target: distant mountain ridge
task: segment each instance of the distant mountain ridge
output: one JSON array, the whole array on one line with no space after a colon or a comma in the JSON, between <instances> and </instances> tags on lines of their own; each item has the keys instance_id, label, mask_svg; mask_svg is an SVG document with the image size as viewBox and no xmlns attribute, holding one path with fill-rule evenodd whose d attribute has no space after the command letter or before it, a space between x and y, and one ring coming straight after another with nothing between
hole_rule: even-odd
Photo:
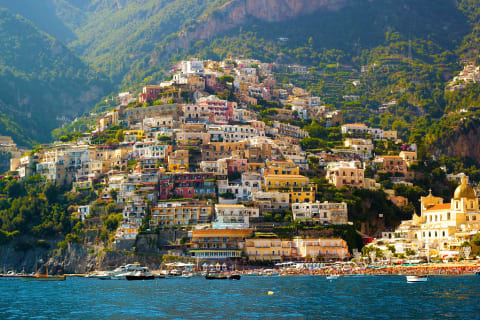
<instances>
[{"instance_id":1,"label":"distant mountain ridge","mask_svg":"<svg viewBox=\"0 0 480 320\"><path fill-rule=\"evenodd\" d=\"M105 92L108 85L106 81L100 80L98 74L76 56L62 43L37 29L33 24L21 17L13 15L5 9L0 9L0 66L0 111L3 123L0 127L0 135L11 135L19 145L29 146L32 141L43 142L50 141L50 131L62 124L89 110Z\"/></svg>"},{"instance_id":2,"label":"distant mountain ridge","mask_svg":"<svg viewBox=\"0 0 480 320\"><path fill-rule=\"evenodd\" d=\"M478 0L439 0L434 3L424 0L185 0L44 0L45 8L39 8L37 0L20 0L9 2L0 0L0 5L31 20L38 28L57 38L86 62L80 61L79 74L91 84L103 81L103 73L109 78L111 88L118 90L135 90L144 84L158 82L165 78L169 66L180 60L191 57L220 60L233 56L252 57L266 62L297 63L308 66L313 72L309 79L293 79L286 74L284 81L298 81L315 94L324 97L326 102L347 112L347 120L365 121L369 119L369 112L385 102L401 99L401 112L382 120L376 114L371 122L387 127L399 122L404 133L408 131L418 116L440 117L449 103L444 100L444 81L460 68L459 59L474 59L478 50ZM94 106L86 96L97 96L103 90L88 91L74 93L81 97L82 107L73 104L51 111L55 116L69 118ZM384 63L384 72L360 74L360 67ZM351 94L362 96L358 106L341 102L341 96ZM361 85L355 88L351 86L351 79L361 79ZM32 126L25 126L23 121L20 127L31 131ZM22 97L9 100L26 101ZM346 66L348 74L339 69ZM82 102L89 103L89 107L84 107ZM56 93L49 96L63 96Z\"/></svg>"}]
</instances>

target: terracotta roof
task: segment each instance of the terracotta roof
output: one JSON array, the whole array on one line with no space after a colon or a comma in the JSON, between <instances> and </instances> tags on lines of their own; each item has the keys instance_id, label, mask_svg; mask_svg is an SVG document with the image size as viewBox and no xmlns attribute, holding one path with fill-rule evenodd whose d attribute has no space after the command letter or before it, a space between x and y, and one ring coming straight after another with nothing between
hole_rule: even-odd
<instances>
[{"instance_id":1,"label":"terracotta roof","mask_svg":"<svg viewBox=\"0 0 480 320\"><path fill-rule=\"evenodd\" d=\"M427 209L427 211L436 210L442 210L451 209L451 204L449 203L445 204L443 204L435 205Z\"/></svg>"},{"instance_id":2,"label":"terracotta roof","mask_svg":"<svg viewBox=\"0 0 480 320\"><path fill-rule=\"evenodd\" d=\"M349 124L345 124L342 126L359 126L366 127L366 125L362 123L351 123Z\"/></svg>"}]
</instances>

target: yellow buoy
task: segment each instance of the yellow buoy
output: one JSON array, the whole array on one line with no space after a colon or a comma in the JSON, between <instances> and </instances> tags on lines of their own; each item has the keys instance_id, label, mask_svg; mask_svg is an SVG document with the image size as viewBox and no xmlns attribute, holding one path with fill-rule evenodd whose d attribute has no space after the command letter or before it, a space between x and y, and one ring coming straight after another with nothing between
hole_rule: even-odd
<instances>
[{"instance_id":1,"label":"yellow buoy","mask_svg":"<svg viewBox=\"0 0 480 320\"><path fill-rule=\"evenodd\" d=\"M274 292L272 291L268 291L268 295L274 295Z\"/></svg>"}]
</instances>

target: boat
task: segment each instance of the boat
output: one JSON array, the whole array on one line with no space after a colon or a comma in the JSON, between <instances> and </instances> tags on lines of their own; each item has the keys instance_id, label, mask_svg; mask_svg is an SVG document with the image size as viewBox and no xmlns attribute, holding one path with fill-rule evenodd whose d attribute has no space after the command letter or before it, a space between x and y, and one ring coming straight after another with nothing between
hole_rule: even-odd
<instances>
[{"instance_id":1,"label":"boat","mask_svg":"<svg viewBox=\"0 0 480 320\"><path fill-rule=\"evenodd\" d=\"M138 271L136 271L126 275L126 279L130 281L135 280L154 280L155 278L155 276L151 273L147 267L142 267L142 269Z\"/></svg>"},{"instance_id":2,"label":"boat","mask_svg":"<svg viewBox=\"0 0 480 320\"><path fill-rule=\"evenodd\" d=\"M326 278L326 280L335 280L339 278L339 275L327 275Z\"/></svg>"},{"instance_id":3,"label":"boat","mask_svg":"<svg viewBox=\"0 0 480 320\"><path fill-rule=\"evenodd\" d=\"M193 273L189 271L183 271L180 277L183 278L191 278L193 277Z\"/></svg>"},{"instance_id":4,"label":"boat","mask_svg":"<svg viewBox=\"0 0 480 320\"><path fill-rule=\"evenodd\" d=\"M111 272L107 271L103 271L99 272L96 272L90 273L84 277L88 278L92 278L102 280L110 280L113 278L113 274Z\"/></svg>"},{"instance_id":5,"label":"boat","mask_svg":"<svg viewBox=\"0 0 480 320\"><path fill-rule=\"evenodd\" d=\"M24 281L65 281L66 279L66 275L49 275L48 272L48 267L46 267L46 273L44 274L38 274L37 267L37 263L35 266L36 271L30 275L24 275L20 278Z\"/></svg>"},{"instance_id":6,"label":"boat","mask_svg":"<svg viewBox=\"0 0 480 320\"><path fill-rule=\"evenodd\" d=\"M428 276L424 275L411 275L406 277L408 283L425 282L428 280Z\"/></svg>"},{"instance_id":7,"label":"boat","mask_svg":"<svg viewBox=\"0 0 480 320\"><path fill-rule=\"evenodd\" d=\"M223 280L228 278L226 277L228 276L217 273L210 273L205 276L205 279L210 280Z\"/></svg>"},{"instance_id":8,"label":"boat","mask_svg":"<svg viewBox=\"0 0 480 320\"><path fill-rule=\"evenodd\" d=\"M181 271L177 269L173 269L169 271L168 275L172 277L182 276L182 271Z\"/></svg>"},{"instance_id":9,"label":"boat","mask_svg":"<svg viewBox=\"0 0 480 320\"><path fill-rule=\"evenodd\" d=\"M35 274L37 275L29 275L23 276L20 278L24 281L64 281L66 280L66 276L64 275L52 275L44 274L46 275L41 275Z\"/></svg>"},{"instance_id":10,"label":"boat","mask_svg":"<svg viewBox=\"0 0 480 320\"><path fill-rule=\"evenodd\" d=\"M20 278L20 277L25 274L19 274L13 271L9 271L5 274L1 274L0 277L3 279L16 279Z\"/></svg>"},{"instance_id":11,"label":"boat","mask_svg":"<svg viewBox=\"0 0 480 320\"><path fill-rule=\"evenodd\" d=\"M239 274L233 274L227 277L229 278L227 279L232 280L239 280L241 279L241 275Z\"/></svg>"},{"instance_id":12,"label":"boat","mask_svg":"<svg viewBox=\"0 0 480 320\"><path fill-rule=\"evenodd\" d=\"M126 264L128 265L118 267L112 271L109 272L111 280L126 280L126 276L129 275L135 275L136 272L141 271L142 271L143 266L142 268L139 263L135 263L131 264Z\"/></svg>"},{"instance_id":13,"label":"boat","mask_svg":"<svg viewBox=\"0 0 480 320\"><path fill-rule=\"evenodd\" d=\"M205 279L210 280L239 280L241 279L241 275L237 274L227 275L219 273L210 273L206 275L205 274Z\"/></svg>"}]
</instances>

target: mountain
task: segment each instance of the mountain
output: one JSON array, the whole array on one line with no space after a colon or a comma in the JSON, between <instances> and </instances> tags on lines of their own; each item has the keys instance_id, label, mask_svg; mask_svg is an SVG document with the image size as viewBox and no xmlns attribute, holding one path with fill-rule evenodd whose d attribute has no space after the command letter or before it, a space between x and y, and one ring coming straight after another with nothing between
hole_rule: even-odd
<instances>
[{"instance_id":1,"label":"mountain","mask_svg":"<svg viewBox=\"0 0 480 320\"><path fill-rule=\"evenodd\" d=\"M105 93L108 86L108 82L99 78L98 73L88 66L61 42L41 31L30 22L21 16L15 15L4 9L0 9L0 88L0 121L4 124L0 126L0 135L8 135L13 137L17 144L29 146L34 142L45 142L50 140L50 131L90 109Z\"/></svg>"},{"instance_id":2,"label":"mountain","mask_svg":"<svg viewBox=\"0 0 480 320\"><path fill-rule=\"evenodd\" d=\"M145 83L155 83L165 78L169 65L186 58L221 59L236 56L256 58L266 62L307 65L311 69L308 78L290 74L280 74L281 80L305 87L322 98L325 104L344 110L346 121L360 121L385 128L393 128L399 131L402 138L409 140L410 132L426 119L438 119L446 113L456 109L457 93L445 95L445 85L461 68L460 59L474 60L478 57L479 5L476 0L438 0L434 4L425 0L178 0L44 0L45 6L40 8L35 0L19 0L7 5L11 11L22 15L34 22L37 27L64 42L67 47L108 78L120 89L136 90ZM381 114L378 109L384 104L393 101L399 102ZM360 96L359 101L351 102L341 99L346 95ZM359 85L352 86L352 80L358 80ZM92 73L92 78L101 76Z\"/></svg>"}]
</instances>

